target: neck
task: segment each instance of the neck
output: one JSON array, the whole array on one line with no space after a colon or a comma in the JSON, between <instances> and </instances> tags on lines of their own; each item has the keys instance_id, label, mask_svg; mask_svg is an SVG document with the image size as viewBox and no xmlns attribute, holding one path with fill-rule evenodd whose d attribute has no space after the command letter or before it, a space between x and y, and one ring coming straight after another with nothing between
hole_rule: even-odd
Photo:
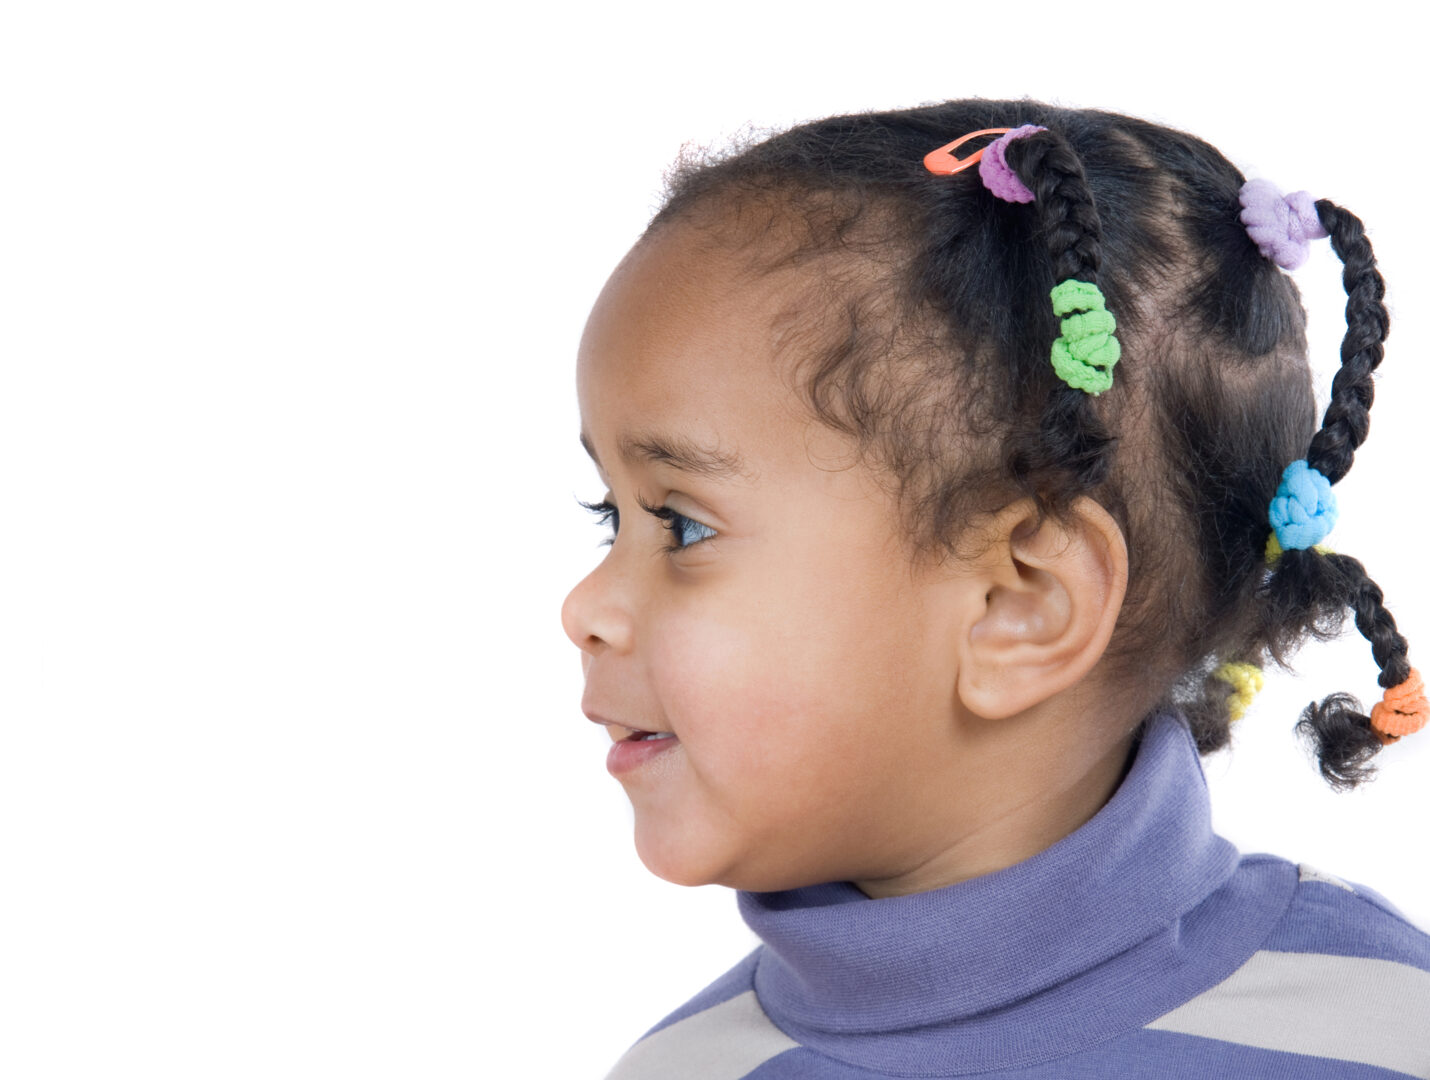
<instances>
[{"instance_id":1,"label":"neck","mask_svg":"<svg viewBox=\"0 0 1430 1080\"><path fill-rule=\"evenodd\" d=\"M1194 740L1180 715L1160 714L1149 719L1126 777L1102 810L1080 828L1019 864L941 889L871 900L846 880L779 892L738 892L741 915L763 942L755 954L753 985L760 1007L791 1040L849 1065L906 1077L946 1075L949 1061L963 1077L1017 1067L1021 1075L1058 1073L1048 1062L1141 1026L1224 979L1260 946L1286 909L1296 885L1296 872L1278 860L1261 860L1238 879L1236 848L1211 831L1209 798Z\"/></svg>"},{"instance_id":2,"label":"neck","mask_svg":"<svg viewBox=\"0 0 1430 1080\"><path fill-rule=\"evenodd\" d=\"M889 876L859 878L850 882L868 898L884 898L938 889L1015 865L1052 846L1090 820L1110 799L1126 775L1132 759L1133 735L1129 733L1081 768L1068 768L1077 759L1069 748L1049 743L1041 753L1029 753L1023 743L999 765L983 769L977 820L958 831L931 830L944 841L917 855L908 866ZM1006 778L1017 776L1018 783L1009 783Z\"/></svg>"}]
</instances>

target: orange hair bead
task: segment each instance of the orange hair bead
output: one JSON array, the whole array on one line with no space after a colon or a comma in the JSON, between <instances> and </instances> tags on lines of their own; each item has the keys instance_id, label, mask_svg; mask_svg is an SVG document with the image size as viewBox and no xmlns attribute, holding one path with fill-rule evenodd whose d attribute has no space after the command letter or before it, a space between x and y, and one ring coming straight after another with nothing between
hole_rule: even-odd
<instances>
[{"instance_id":1,"label":"orange hair bead","mask_svg":"<svg viewBox=\"0 0 1430 1080\"><path fill-rule=\"evenodd\" d=\"M1423 680L1417 669L1411 668L1410 676L1405 682L1386 689L1382 700L1373 707L1370 724L1380 737L1382 743L1394 742L1404 735L1412 734L1422 729L1430 716L1430 703L1425 696Z\"/></svg>"}]
</instances>

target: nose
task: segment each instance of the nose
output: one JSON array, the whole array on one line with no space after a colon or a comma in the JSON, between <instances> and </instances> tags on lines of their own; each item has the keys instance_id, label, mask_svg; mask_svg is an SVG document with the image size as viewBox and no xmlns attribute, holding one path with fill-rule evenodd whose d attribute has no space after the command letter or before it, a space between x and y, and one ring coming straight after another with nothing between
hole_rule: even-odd
<instances>
[{"instance_id":1,"label":"nose","mask_svg":"<svg viewBox=\"0 0 1430 1080\"><path fill-rule=\"evenodd\" d=\"M569 592L562 604L561 615L563 629L572 642L582 651L583 668L602 648L609 647L621 650L628 648L631 636L630 616L609 579L611 558L608 554L605 560L597 566Z\"/></svg>"}]
</instances>

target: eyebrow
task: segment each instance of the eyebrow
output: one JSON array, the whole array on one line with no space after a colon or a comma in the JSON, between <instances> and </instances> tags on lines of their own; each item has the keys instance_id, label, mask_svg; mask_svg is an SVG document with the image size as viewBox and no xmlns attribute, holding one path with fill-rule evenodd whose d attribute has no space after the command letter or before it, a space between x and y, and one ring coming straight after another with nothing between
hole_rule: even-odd
<instances>
[{"instance_id":1,"label":"eyebrow","mask_svg":"<svg viewBox=\"0 0 1430 1080\"><path fill-rule=\"evenodd\" d=\"M747 468L738 452L706 449L693 441L678 435L651 432L622 436L617 444L623 460L633 463L663 464L680 471L706 478L725 481L750 478ZM580 433L580 444L599 468L604 469L585 431Z\"/></svg>"}]
</instances>

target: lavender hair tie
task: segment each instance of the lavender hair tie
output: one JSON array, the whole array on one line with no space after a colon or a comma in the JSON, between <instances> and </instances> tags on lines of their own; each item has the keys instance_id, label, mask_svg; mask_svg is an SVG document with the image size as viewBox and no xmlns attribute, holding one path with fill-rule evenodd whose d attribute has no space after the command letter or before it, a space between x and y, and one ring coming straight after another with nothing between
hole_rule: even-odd
<instances>
[{"instance_id":1,"label":"lavender hair tie","mask_svg":"<svg viewBox=\"0 0 1430 1080\"><path fill-rule=\"evenodd\" d=\"M980 177L986 188L999 198L1009 202L1030 203L1034 201L1034 193L1025 185L1005 160L1005 150L1009 141L1048 129L1040 126L1028 124L1011 130L990 144L983 150L979 166Z\"/></svg>"},{"instance_id":2,"label":"lavender hair tie","mask_svg":"<svg viewBox=\"0 0 1430 1080\"><path fill-rule=\"evenodd\" d=\"M1319 219L1314 200L1307 191L1298 191L1283 197L1277 187L1269 181L1259 179L1246 182L1240 189L1241 221L1262 254L1286 270L1294 270L1304 263L1309 254L1309 240L1324 238L1329 235Z\"/></svg>"}]
</instances>

